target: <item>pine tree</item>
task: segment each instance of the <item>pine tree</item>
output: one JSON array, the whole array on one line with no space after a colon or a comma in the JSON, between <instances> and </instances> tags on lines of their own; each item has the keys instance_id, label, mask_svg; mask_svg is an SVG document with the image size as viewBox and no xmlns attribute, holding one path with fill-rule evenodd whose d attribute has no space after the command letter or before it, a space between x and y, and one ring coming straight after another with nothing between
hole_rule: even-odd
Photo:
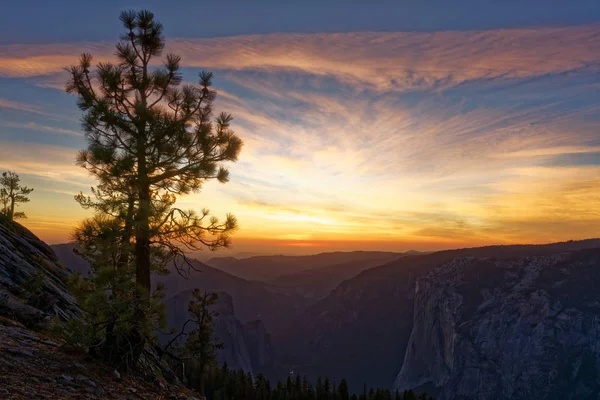
<instances>
[{"instance_id":1,"label":"pine tree","mask_svg":"<svg viewBox=\"0 0 600 400\"><path fill-rule=\"evenodd\" d=\"M321 377L320 376L317 378L316 391L316 398L317 400L321 400L325 399L325 391L323 382Z\"/></svg>"},{"instance_id":2,"label":"pine tree","mask_svg":"<svg viewBox=\"0 0 600 400\"><path fill-rule=\"evenodd\" d=\"M70 284L72 291L82 308L86 310L81 319L72 320L63 328L63 332L71 344L90 348L92 354L98 352L108 363L113 364L120 370L135 365L136 357L130 350L129 338L133 337L132 332L140 333L145 336L150 336L155 323L164 327L165 319L162 289L160 285L146 301L140 302L136 296L134 277L134 265L123 255L128 249L120 242L123 229L122 220L98 215L81 223L76 229L73 236L76 242L76 251L90 263L91 276L83 279L77 274L72 276ZM135 315L141 307L144 314L154 316L140 324L134 322Z\"/></svg>"},{"instance_id":3,"label":"pine tree","mask_svg":"<svg viewBox=\"0 0 600 400\"><path fill-rule=\"evenodd\" d=\"M199 191L206 180L228 181L228 172L222 163L236 160L243 142L230 129L231 116L222 112L214 119L212 105L217 93L211 88L212 73L201 72L199 85L181 85L180 57L172 54L166 55L162 67L155 67L165 45L161 25L150 11L124 11L119 18L126 30L116 48L117 63L99 63L92 73L92 55L82 54L79 65L71 67L67 91L78 95L78 106L83 112L83 126L89 146L78 155L78 163L99 180L92 199L79 195L77 200L85 207L93 208L99 215L119 219L120 238L115 241L123 245L122 256L117 266L132 265L136 311L131 320L137 324L129 340L135 350L134 361L148 337L144 333L144 326L151 317L145 311L150 298L152 270L161 270L173 259L178 270L191 265L185 256L185 250L196 250L204 246L214 250L229 245L231 232L236 228L236 220L231 214L222 222L205 210L199 214L175 206L177 197Z\"/></svg>"},{"instance_id":4,"label":"pine tree","mask_svg":"<svg viewBox=\"0 0 600 400\"><path fill-rule=\"evenodd\" d=\"M21 186L19 176L13 171L3 172L0 178L0 201L2 205L1 213L7 216L11 220L19 218L27 218L24 212L15 211L15 208L20 204L29 202L30 200L28 196L34 189L23 186Z\"/></svg>"},{"instance_id":5,"label":"pine tree","mask_svg":"<svg viewBox=\"0 0 600 400\"><path fill-rule=\"evenodd\" d=\"M411 390L405 390L403 395L403 399L406 400L417 400L417 397L415 393Z\"/></svg>"},{"instance_id":6,"label":"pine tree","mask_svg":"<svg viewBox=\"0 0 600 400\"><path fill-rule=\"evenodd\" d=\"M205 395L205 389L204 385L207 368L217 360L218 350L224 347L223 343L214 335L214 319L219 313L210 309L217 303L218 297L216 293L201 293L199 289L194 289L192 293L192 299L189 303L188 310L190 317L182 328L182 334L187 335L187 339L179 354L180 358L193 360L197 366L194 370L194 385L201 395ZM185 333L185 326L190 321L195 327L190 333ZM165 349L178 338L174 337L165 347Z\"/></svg>"},{"instance_id":7,"label":"pine tree","mask_svg":"<svg viewBox=\"0 0 600 400\"><path fill-rule=\"evenodd\" d=\"M331 385L328 377L326 377L323 384L324 399L330 399L331 395Z\"/></svg>"},{"instance_id":8,"label":"pine tree","mask_svg":"<svg viewBox=\"0 0 600 400\"><path fill-rule=\"evenodd\" d=\"M349 400L350 397L348 385L347 381L344 379L342 379L339 385L337 390L339 397L340 400Z\"/></svg>"},{"instance_id":9,"label":"pine tree","mask_svg":"<svg viewBox=\"0 0 600 400\"><path fill-rule=\"evenodd\" d=\"M269 394L270 390L268 382L266 379L263 374L259 373L256 377L255 382L255 396L257 400L268 400L269 398Z\"/></svg>"},{"instance_id":10,"label":"pine tree","mask_svg":"<svg viewBox=\"0 0 600 400\"><path fill-rule=\"evenodd\" d=\"M363 391L361 395L360 396L359 400L367 400L368 398L367 385L365 381L363 384Z\"/></svg>"}]
</instances>

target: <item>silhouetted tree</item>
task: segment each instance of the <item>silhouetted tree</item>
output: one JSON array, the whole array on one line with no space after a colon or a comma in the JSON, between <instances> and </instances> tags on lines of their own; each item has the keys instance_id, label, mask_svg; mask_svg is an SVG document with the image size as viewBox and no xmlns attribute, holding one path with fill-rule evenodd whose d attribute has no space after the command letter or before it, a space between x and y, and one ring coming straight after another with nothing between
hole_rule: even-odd
<instances>
[{"instance_id":1,"label":"silhouetted tree","mask_svg":"<svg viewBox=\"0 0 600 400\"><path fill-rule=\"evenodd\" d=\"M236 400L240 399L249 400L318 400L325 396L325 386L324 381L320 376L318 379L315 388L306 377L302 378L288 376L285 382L279 381L272 387L262 374L257 374L254 378L249 374L245 374L241 371L236 371L225 368L212 368L207 375L206 398L210 400ZM416 397L413 392L407 391L402 395L398 393L394 394L388 389L379 389L364 390L360 398L367 400L408 400ZM359 396L349 393L347 382L344 378L336 388L329 392L329 399L347 399L358 400ZM425 394L421 394L419 399L434 400ZM330 382L326 376L325 381Z\"/></svg>"},{"instance_id":2,"label":"silhouetted tree","mask_svg":"<svg viewBox=\"0 0 600 400\"><path fill-rule=\"evenodd\" d=\"M214 335L214 319L219 313L211 309L218 302L218 297L216 293L203 293L198 289L194 289L192 293L192 299L189 303L188 310L190 317L186 323L182 326L182 334L188 336L184 345L180 350L178 356L182 359L188 359L193 362L194 368L186 368L189 382L193 382L192 387L197 390L204 396L205 390L205 376L207 367L215 363L218 355L218 350L223 348L224 344ZM195 328L187 334L184 329L188 323L194 324ZM165 347L167 348L178 337L174 337Z\"/></svg>"},{"instance_id":3,"label":"silhouetted tree","mask_svg":"<svg viewBox=\"0 0 600 400\"><path fill-rule=\"evenodd\" d=\"M15 208L21 203L26 203L31 200L27 197L34 189L23 186L21 186L19 176L14 172L9 171L2 173L0 180L0 201L2 204L2 213L8 217L11 220L19 218L27 218L24 212L15 211Z\"/></svg>"},{"instance_id":4,"label":"silhouetted tree","mask_svg":"<svg viewBox=\"0 0 600 400\"><path fill-rule=\"evenodd\" d=\"M73 237L76 242L76 251L90 263L91 275L83 279L76 273L70 279L70 287L78 302L85 311L80 319L70 320L62 331L71 344L90 348L90 353L99 354L109 363L120 369L133 365L136 361L136 356L131 351L129 340L134 332L140 333L145 336L151 336L154 322L163 327L165 323L164 305L162 299L162 287L158 286L151 296L142 301L136 296L135 267L132 262L122 256L128 249L122 242L123 220L98 215L84 221L75 229ZM154 320L149 320L142 325L135 323L135 319L140 307L145 315L152 315Z\"/></svg>"},{"instance_id":5,"label":"silhouetted tree","mask_svg":"<svg viewBox=\"0 0 600 400\"><path fill-rule=\"evenodd\" d=\"M126 30L116 48L117 63L99 63L93 73L91 54L82 54L79 65L70 67L70 78L65 90L78 95L77 105L83 112L82 122L89 147L79 153L77 162L99 180L91 198L80 195L76 198L84 207L94 209L97 213L119 220L120 239L112 239L123 246L116 266L134 266L136 312L132 320L138 325L138 334L128 339L138 355L147 337L145 326L151 317L145 313L151 289L151 271L163 269L167 262L174 260L179 272L186 265L191 266L184 254L186 250L195 250L205 246L213 250L230 245L230 233L236 228L236 219L229 214L223 222L211 216L206 208L200 214L175 207L176 197L200 190L206 179L228 182L228 172L222 163L236 160L243 143L230 129L231 115L223 113L213 118L212 105L217 93L211 88L212 73L201 72L199 85L181 85L180 56L170 54L166 56L161 67L155 67L165 45L161 25L150 11L124 11L119 17Z\"/></svg>"},{"instance_id":6,"label":"silhouetted tree","mask_svg":"<svg viewBox=\"0 0 600 400\"><path fill-rule=\"evenodd\" d=\"M349 400L350 397L348 385L346 380L342 378L339 385L337 390L339 397L340 400Z\"/></svg>"}]
</instances>

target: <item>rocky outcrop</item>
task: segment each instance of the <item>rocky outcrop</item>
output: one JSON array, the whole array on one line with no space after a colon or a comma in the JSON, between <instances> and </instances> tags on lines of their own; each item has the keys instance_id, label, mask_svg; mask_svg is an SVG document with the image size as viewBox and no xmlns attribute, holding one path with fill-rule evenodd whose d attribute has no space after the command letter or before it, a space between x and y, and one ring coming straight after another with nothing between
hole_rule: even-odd
<instances>
[{"instance_id":1,"label":"rocky outcrop","mask_svg":"<svg viewBox=\"0 0 600 400\"><path fill-rule=\"evenodd\" d=\"M600 393L600 296L597 291L600 284L600 249L533 256L500 258L463 257L447 261L417 281L415 291L413 326L402 368L394 384L396 389L419 388L425 389L443 399L471 399L476 400L594 398Z\"/></svg>"},{"instance_id":2,"label":"rocky outcrop","mask_svg":"<svg viewBox=\"0 0 600 400\"><path fill-rule=\"evenodd\" d=\"M247 373L253 373L251 358L245 340L243 327L241 323L235 316L232 298L228 293L218 293L219 300L214 309L220 314L215 319L215 336L226 346L218 352L219 364L227 363L228 366L235 369L240 369Z\"/></svg>"},{"instance_id":3,"label":"rocky outcrop","mask_svg":"<svg viewBox=\"0 0 600 400\"><path fill-rule=\"evenodd\" d=\"M81 314L75 299L69 291L65 283L70 272L61 265L50 247L40 240L31 232L19 224L0 217L0 314L16 320L30 327L38 327L47 325L50 319L57 315L65 319L76 317Z\"/></svg>"},{"instance_id":4,"label":"rocky outcrop","mask_svg":"<svg viewBox=\"0 0 600 400\"><path fill-rule=\"evenodd\" d=\"M273 366L275 356L271 336L267 331L262 320L254 320L243 325L244 339L249 352L253 371L262 372L269 369Z\"/></svg>"}]
</instances>

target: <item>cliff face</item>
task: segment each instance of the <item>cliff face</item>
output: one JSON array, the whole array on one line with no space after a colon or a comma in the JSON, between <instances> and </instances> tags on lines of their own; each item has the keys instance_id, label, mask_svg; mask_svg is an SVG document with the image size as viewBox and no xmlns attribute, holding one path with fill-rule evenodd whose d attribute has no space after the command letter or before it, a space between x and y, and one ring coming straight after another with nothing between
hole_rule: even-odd
<instances>
[{"instance_id":1,"label":"cliff face","mask_svg":"<svg viewBox=\"0 0 600 400\"><path fill-rule=\"evenodd\" d=\"M40 240L28 230L20 225L0 217L0 314L11 317L30 327L37 327L48 324L51 317L58 315L64 318L70 318L78 316L80 312L75 299L69 291L65 283L70 272L61 265L50 247Z\"/></svg>"},{"instance_id":2,"label":"cliff face","mask_svg":"<svg viewBox=\"0 0 600 400\"><path fill-rule=\"evenodd\" d=\"M414 340L413 325L421 318L429 318L424 306L415 307L416 283L421 288L426 283L422 279L441 265L465 258L508 260L535 257L551 256L561 253L572 253L587 249L600 251L600 239L539 245L492 246L477 248L450 250L424 255L404 257L385 265L370 269L341 284L328 296L307 310L289 329L286 336L281 339L274 335L279 364L293 366L297 374L313 376L344 376L352 386L351 390L360 391L364 382L371 386L388 387L392 385L403 365L411 334ZM481 270L481 278L465 278L465 284L459 286L461 290L470 293L468 287L471 283L478 285L490 272ZM438 292L441 288L435 288L435 294L440 301L431 307L437 313L435 307L445 305L441 300L448 301L448 307L458 300ZM423 339L423 345L417 354L426 354L432 345L442 350L446 344L433 344ZM425 355L419 359L411 362L438 362ZM418 304L423 304L429 297L422 297ZM557 277L554 281L549 278L550 285L561 279ZM566 289L561 286L552 290L561 291ZM438 319L447 317L439 312ZM408 383L421 384L417 379ZM588 296L594 292L586 288ZM587 279L584 274L576 279ZM437 368L443 371L443 362ZM486 285L493 285L491 279ZM579 290L570 289L573 294ZM443 330L450 326L445 324ZM578 303L573 302L575 309Z\"/></svg>"},{"instance_id":3,"label":"cliff face","mask_svg":"<svg viewBox=\"0 0 600 400\"><path fill-rule=\"evenodd\" d=\"M394 385L397 389L424 388L438 395L438 399L530 399L595 398L600 391L600 296L597 291L600 284L600 249L526 257L498 258L465 257L448 261L416 281L413 326L402 368Z\"/></svg>"},{"instance_id":4,"label":"cliff face","mask_svg":"<svg viewBox=\"0 0 600 400\"><path fill-rule=\"evenodd\" d=\"M230 368L240 369L247 373L253 373L251 358L245 340L243 327L240 321L236 318L233 304L233 300L230 295L220 292L219 294L219 300L214 309L220 314L215 319L215 334L225 346L219 353L219 364L227 363Z\"/></svg>"},{"instance_id":5,"label":"cliff face","mask_svg":"<svg viewBox=\"0 0 600 400\"><path fill-rule=\"evenodd\" d=\"M243 325L244 337L249 353L253 369L256 372L263 372L271 367L274 362L274 352L271 337L261 320L254 320Z\"/></svg>"}]
</instances>

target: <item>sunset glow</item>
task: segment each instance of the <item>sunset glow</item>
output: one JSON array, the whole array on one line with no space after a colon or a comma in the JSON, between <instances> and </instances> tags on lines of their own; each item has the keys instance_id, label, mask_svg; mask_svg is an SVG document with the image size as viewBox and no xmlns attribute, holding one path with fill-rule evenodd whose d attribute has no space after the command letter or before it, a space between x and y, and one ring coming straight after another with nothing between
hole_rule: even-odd
<instances>
[{"instance_id":1,"label":"sunset glow","mask_svg":"<svg viewBox=\"0 0 600 400\"><path fill-rule=\"evenodd\" d=\"M231 181L224 185L211 181L198 193L179 200L185 208L208 208L218 217L232 211L241 225L234 238L234 251L307 253L338 249L425 250L476 245L562 241L600 236L600 24L450 30L375 32L245 34L213 38L175 37L169 36L166 51L182 55L184 80L195 83L200 69L213 71L218 92L217 109L233 113L235 130L245 143L238 163L230 165ZM110 39L98 41L74 34L70 40L47 42L41 31L37 42L20 43L17 34L0 46L0 170L16 170L24 183L35 188L30 203L21 208L29 215L24 224L49 243L67 242L73 226L87 214L72 199L77 192L87 192L94 181L73 162L77 151L85 146L74 97L64 93L65 67L76 62L80 52L91 52L97 62L112 60L114 43L120 32L117 28Z\"/></svg>"}]
</instances>

